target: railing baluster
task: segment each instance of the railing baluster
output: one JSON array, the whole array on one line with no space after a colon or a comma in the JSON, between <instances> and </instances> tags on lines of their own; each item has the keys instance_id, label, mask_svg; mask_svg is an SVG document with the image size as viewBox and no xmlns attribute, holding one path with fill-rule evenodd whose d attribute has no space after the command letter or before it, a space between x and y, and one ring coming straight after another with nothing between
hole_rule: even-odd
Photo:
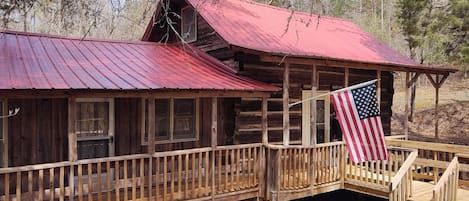
<instances>
[{"instance_id":1,"label":"railing baluster","mask_svg":"<svg viewBox=\"0 0 469 201\"><path fill-rule=\"evenodd\" d=\"M145 158L140 158L140 164L139 168L140 172L139 176L140 180L140 199L142 199L144 198L145 186L145 179L146 179L148 175L145 175ZM108 190L109 192L109 189Z\"/></svg>"},{"instance_id":2,"label":"railing baluster","mask_svg":"<svg viewBox=\"0 0 469 201\"><path fill-rule=\"evenodd\" d=\"M178 183L177 192L177 199L180 199L181 198L180 194L181 196L182 179L183 181L182 174L182 155L178 155L177 163L178 167L178 171L176 172L178 172L177 179Z\"/></svg>"},{"instance_id":3,"label":"railing baluster","mask_svg":"<svg viewBox=\"0 0 469 201\"><path fill-rule=\"evenodd\" d=\"M163 196L163 201L166 200L167 194L168 193L167 190L168 190L167 187L167 173L168 161L167 156L164 156L163 159L163 173L162 171L163 177L163 191L162 198Z\"/></svg>"},{"instance_id":4,"label":"railing baluster","mask_svg":"<svg viewBox=\"0 0 469 201\"><path fill-rule=\"evenodd\" d=\"M59 199L60 201L64 201L65 192L64 183L64 167L60 167L59 170L59 181L60 189L59 194L60 192L59 196L60 195Z\"/></svg>"},{"instance_id":5,"label":"railing baluster","mask_svg":"<svg viewBox=\"0 0 469 201\"><path fill-rule=\"evenodd\" d=\"M132 184L131 194L132 200L136 200L136 198L137 188L136 190L137 185L136 168L136 159L132 159L131 163L131 167L132 171L131 170L132 177L131 175L132 179L132 183L131 186ZM99 162L98 165L100 164Z\"/></svg>"},{"instance_id":6,"label":"railing baluster","mask_svg":"<svg viewBox=\"0 0 469 201\"><path fill-rule=\"evenodd\" d=\"M189 181L188 183L190 177L189 176L189 153L186 153L185 156L185 179L184 183L185 187L184 194L184 199L188 199L189 198L188 195L189 187L188 189L189 183Z\"/></svg>"},{"instance_id":7,"label":"railing baluster","mask_svg":"<svg viewBox=\"0 0 469 201\"><path fill-rule=\"evenodd\" d=\"M111 197L111 190L112 192L111 181L112 174L111 167L111 163L110 161L106 161L106 186L107 192L106 190L107 197L107 201L111 201L112 200Z\"/></svg>"},{"instance_id":8,"label":"railing baluster","mask_svg":"<svg viewBox=\"0 0 469 201\"><path fill-rule=\"evenodd\" d=\"M173 156L175 155L171 156L170 173L170 187L169 194L170 192L169 198L170 196L170 200L172 200L175 198L173 197L175 186L175 182L174 184L175 180L175 156Z\"/></svg>"},{"instance_id":9,"label":"railing baluster","mask_svg":"<svg viewBox=\"0 0 469 201\"><path fill-rule=\"evenodd\" d=\"M98 162L97 165L97 186L98 200L101 201L102 201L102 180L101 175L102 177L101 172L102 168L101 166L101 162Z\"/></svg>"},{"instance_id":10,"label":"railing baluster","mask_svg":"<svg viewBox=\"0 0 469 201\"><path fill-rule=\"evenodd\" d=\"M115 197L116 195L115 200L120 200L120 169L119 171L120 167L120 162L116 160L114 163L115 163Z\"/></svg>"}]
</instances>

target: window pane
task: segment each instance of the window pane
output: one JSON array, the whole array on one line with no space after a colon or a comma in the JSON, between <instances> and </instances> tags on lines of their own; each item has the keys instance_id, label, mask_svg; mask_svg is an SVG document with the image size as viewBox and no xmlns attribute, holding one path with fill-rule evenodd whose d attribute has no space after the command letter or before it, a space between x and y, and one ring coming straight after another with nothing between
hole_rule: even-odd
<instances>
[{"instance_id":1,"label":"window pane","mask_svg":"<svg viewBox=\"0 0 469 201\"><path fill-rule=\"evenodd\" d=\"M324 143L325 141L325 129L324 125L317 125L317 143Z\"/></svg>"},{"instance_id":2,"label":"window pane","mask_svg":"<svg viewBox=\"0 0 469 201\"><path fill-rule=\"evenodd\" d=\"M319 123L324 123L325 121L325 101L323 100L317 100L316 107L317 111L316 116L316 122Z\"/></svg>"},{"instance_id":3,"label":"window pane","mask_svg":"<svg viewBox=\"0 0 469 201\"><path fill-rule=\"evenodd\" d=\"M195 138L195 108L195 99L175 99L174 102L174 139L193 138Z\"/></svg>"},{"instance_id":4,"label":"window pane","mask_svg":"<svg viewBox=\"0 0 469 201\"><path fill-rule=\"evenodd\" d=\"M185 40L190 42L196 40L196 18L194 9L190 8L187 8L182 10L182 34L181 34L184 39Z\"/></svg>"},{"instance_id":5,"label":"window pane","mask_svg":"<svg viewBox=\"0 0 469 201\"><path fill-rule=\"evenodd\" d=\"M157 99L155 103L156 127L156 132L155 136L156 140L168 140L169 138L170 117L170 99Z\"/></svg>"},{"instance_id":6,"label":"window pane","mask_svg":"<svg viewBox=\"0 0 469 201\"><path fill-rule=\"evenodd\" d=\"M89 137L104 136L108 136L109 124L108 126L109 118L109 102L78 102L77 105L77 137Z\"/></svg>"},{"instance_id":7,"label":"window pane","mask_svg":"<svg viewBox=\"0 0 469 201\"><path fill-rule=\"evenodd\" d=\"M77 151L78 149L78 158L81 159L99 158L104 157L108 157L109 155L109 140L105 139L106 140L94 140L82 141L78 141L77 146L78 146Z\"/></svg>"}]
</instances>

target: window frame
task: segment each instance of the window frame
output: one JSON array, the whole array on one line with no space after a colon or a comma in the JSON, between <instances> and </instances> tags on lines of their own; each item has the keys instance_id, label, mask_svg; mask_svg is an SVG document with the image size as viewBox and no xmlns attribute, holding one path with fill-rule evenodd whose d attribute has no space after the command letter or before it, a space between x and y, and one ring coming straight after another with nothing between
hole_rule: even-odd
<instances>
[{"instance_id":1,"label":"window frame","mask_svg":"<svg viewBox=\"0 0 469 201\"><path fill-rule=\"evenodd\" d=\"M155 136L155 145L160 144L180 143L183 142L194 142L199 140L200 130L200 98L194 97L159 97L154 99L156 100L154 101L164 99L169 99L170 115L169 116L169 139L159 140L158 141L157 136ZM195 101L194 110L195 108L195 124L194 128L195 130L194 137L188 138L174 138L174 99L190 99ZM148 146L148 137L146 140L145 138L147 134L146 125L146 121L147 117L145 113L146 109L146 103L147 99L142 101L141 108L141 145ZM154 136L156 133L156 129L157 125L155 125L155 131ZM154 117L156 120L156 111Z\"/></svg>"},{"instance_id":2,"label":"window frame","mask_svg":"<svg viewBox=\"0 0 469 201\"><path fill-rule=\"evenodd\" d=\"M181 16L180 20L181 24L180 31L180 36L185 42L189 43L197 41L198 35L197 27L198 29L197 22L197 13L196 9L189 5L182 8L181 9L180 17ZM191 40L186 40L183 35L184 34L183 29L184 25L183 12L188 9L192 9L194 12L194 38Z\"/></svg>"},{"instance_id":3,"label":"window frame","mask_svg":"<svg viewBox=\"0 0 469 201\"><path fill-rule=\"evenodd\" d=\"M2 139L0 139L1 143L3 143L3 149L5 150L2 150L3 157L3 161L0 161L0 167L8 167L8 155L9 157L8 150L8 118L3 118L1 119L2 127L2 131L1 136L2 134ZM0 99L0 107L2 107L2 113L0 113L1 116L5 116L8 115L8 100L6 99Z\"/></svg>"},{"instance_id":4,"label":"window frame","mask_svg":"<svg viewBox=\"0 0 469 201\"><path fill-rule=\"evenodd\" d=\"M115 109L114 98L76 98L76 104L80 103L95 102L107 102L108 104L108 113L109 117L108 122L108 134L107 136L85 137L78 137L77 135L77 142L82 141L102 140L106 139L109 140L109 151L108 149L109 156L114 156L115 154L115 139L114 141L115 133ZM75 126L78 126L77 122L79 118L75 118ZM78 106L77 108L77 113L78 111Z\"/></svg>"}]
</instances>

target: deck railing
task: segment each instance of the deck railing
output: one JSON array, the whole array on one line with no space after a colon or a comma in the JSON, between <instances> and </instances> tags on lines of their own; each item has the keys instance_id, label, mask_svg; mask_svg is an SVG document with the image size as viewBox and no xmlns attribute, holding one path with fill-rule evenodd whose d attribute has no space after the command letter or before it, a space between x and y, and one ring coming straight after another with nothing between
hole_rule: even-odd
<instances>
[{"instance_id":1,"label":"deck railing","mask_svg":"<svg viewBox=\"0 0 469 201\"><path fill-rule=\"evenodd\" d=\"M433 196L432 201L437 201L456 200L456 198L458 186L459 170L458 157L454 157L449 165L436 185L434 186L433 191Z\"/></svg>"},{"instance_id":2,"label":"deck railing","mask_svg":"<svg viewBox=\"0 0 469 201\"><path fill-rule=\"evenodd\" d=\"M387 145L416 149L418 150L418 157L413 165L413 178L416 180L432 181L436 184L440 176L448 166L453 158L459 153L469 153L469 147L467 146L456 145L437 143L415 141L393 140L387 139ZM458 183L460 187L469 188L469 158L460 158L459 163L459 179Z\"/></svg>"},{"instance_id":3,"label":"deck railing","mask_svg":"<svg viewBox=\"0 0 469 201\"><path fill-rule=\"evenodd\" d=\"M417 152L416 150L409 152L405 150L401 150L400 156L404 156L405 158L403 163L397 172L392 178L389 185L389 201L406 201L411 197L412 193L412 165L415 161L417 157Z\"/></svg>"},{"instance_id":4,"label":"deck railing","mask_svg":"<svg viewBox=\"0 0 469 201\"><path fill-rule=\"evenodd\" d=\"M260 191L259 186L259 175L261 144L248 144L241 145L194 149L156 153L152 155L146 154L113 157L46 164L0 169L0 200L68 200L72 199L77 200L140 200L144 199L171 200L203 199L217 198L225 194L244 191L258 195Z\"/></svg>"}]
</instances>

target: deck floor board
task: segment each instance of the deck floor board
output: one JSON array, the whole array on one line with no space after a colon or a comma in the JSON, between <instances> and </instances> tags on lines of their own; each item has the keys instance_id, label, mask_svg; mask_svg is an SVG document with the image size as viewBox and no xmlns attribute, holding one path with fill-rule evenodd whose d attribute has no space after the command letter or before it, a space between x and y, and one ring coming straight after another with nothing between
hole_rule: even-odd
<instances>
[{"instance_id":1,"label":"deck floor board","mask_svg":"<svg viewBox=\"0 0 469 201\"><path fill-rule=\"evenodd\" d=\"M432 198L432 190L434 186L434 184L429 182L415 181L413 181L413 195L410 200L417 201L430 201ZM469 190L459 188L457 192L457 197L456 201L467 201L469 197Z\"/></svg>"}]
</instances>

